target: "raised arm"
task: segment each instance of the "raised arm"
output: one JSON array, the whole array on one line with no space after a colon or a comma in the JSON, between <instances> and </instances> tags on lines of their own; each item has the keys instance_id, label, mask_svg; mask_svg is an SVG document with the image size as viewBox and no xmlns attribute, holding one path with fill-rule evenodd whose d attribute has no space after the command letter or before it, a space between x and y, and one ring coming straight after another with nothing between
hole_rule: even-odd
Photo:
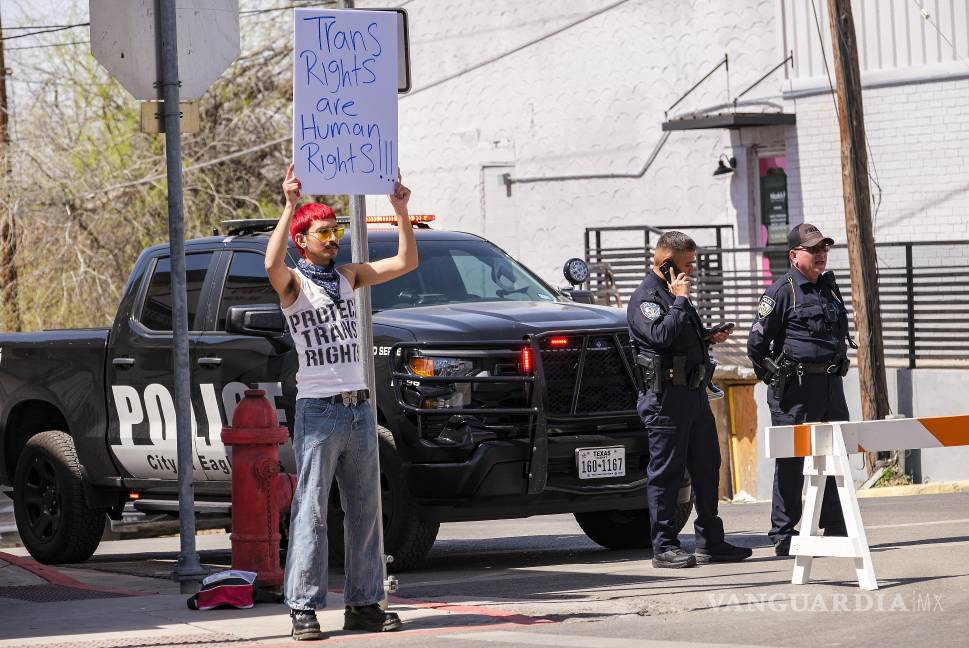
<instances>
[{"instance_id":1,"label":"raised arm","mask_svg":"<svg viewBox=\"0 0 969 648\"><path fill-rule=\"evenodd\" d=\"M268 244L265 259L265 267L270 282L280 299L280 303L283 308L290 306L299 295L300 284L292 269L288 268L285 264L289 235L290 222L300 197L300 183L293 173L294 165L290 164L287 174L282 186L286 201L282 214L275 228Z\"/></svg>"},{"instance_id":2,"label":"raised arm","mask_svg":"<svg viewBox=\"0 0 969 648\"><path fill-rule=\"evenodd\" d=\"M342 267L354 288L379 284L392 280L413 270L418 266L418 254L413 227L410 221L408 209L408 202L411 194L410 190L398 181L395 185L395 192L388 196L397 216L399 234L398 251L396 256L365 263L351 264Z\"/></svg>"}]
</instances>

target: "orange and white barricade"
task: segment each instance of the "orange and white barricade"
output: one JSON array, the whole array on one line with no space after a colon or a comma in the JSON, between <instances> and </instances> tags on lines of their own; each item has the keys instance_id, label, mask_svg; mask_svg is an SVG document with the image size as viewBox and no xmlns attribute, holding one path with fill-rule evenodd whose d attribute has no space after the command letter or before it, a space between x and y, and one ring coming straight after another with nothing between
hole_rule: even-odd
<instances>
[{"instance_id":1,"label":"orange and white barricade","mask_svg":"<svg viewBox=\"0 0 969 648\"><path fill-rule=\"evenodd\" d=\"M860 589L875 590L878 586L848 461L848 453L969 445L969 415L851 422L809 423L790 426L770 426L765 429L767 458L805 457L804 472L807 484L800 536L793 537L790 552L795 558L792 584L808 583L813 558L823 556L853 558ZM847 537L823 537L819 535L819 518L825 482L828 475L835 478L847 529Z\"/></svg>"}]
</instances>

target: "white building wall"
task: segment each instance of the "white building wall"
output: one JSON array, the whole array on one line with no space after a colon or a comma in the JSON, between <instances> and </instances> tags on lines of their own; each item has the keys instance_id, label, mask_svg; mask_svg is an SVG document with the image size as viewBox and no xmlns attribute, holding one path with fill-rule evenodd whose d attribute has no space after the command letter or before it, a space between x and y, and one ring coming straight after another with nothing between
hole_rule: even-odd
<instances>
[{"instance_id":1,"label":"white building wall","mask_svg":"<svg viewBox=\"0 0 969 648\"><path fill-rule=\"evenodd\" d=\"M517 177L639 172L662 135L663 111L729 52L731 89L735 94L779 61L774 1L768 0L628 0L566 0L548 3L518 1L439 0L408 4L414 90L400 101L400 165L405 181L413 188L412 211L438 214L439 227L485 234L553 283L562 285L560 265L567 257L583 256L583 233L586 226L736 222L730 203L730 183L712 178L718 155L730 146L730 135L723 130L674 133L643 178L515 184L510 198L496 189L501 172ZM688 110L721 102L727 97L726 79L721 70L677 108ZM556 34L557 30L600 9L602 13ZM372 199L369 210L384 214L385 201ZM431 83L454 77L425 90Z\"/></svg>"},{"instance_id":2,"label":"white building wall","mask_svg":"<svg viewBox=\"0 0 969 648\"><path fill-rule=\"evenodd\" d=\"M955 79L866 89L863 93L866 126L869 140L871 173L881 187L871 184L876 242L969 239L969 79ZM811 221L827 234L842 242L845 233L839 135L833 102L830 93L791 100L789 110L797 114L797 141L799 154L796 164L789 160L791 221Z\"/></svg>"}]
</instances>

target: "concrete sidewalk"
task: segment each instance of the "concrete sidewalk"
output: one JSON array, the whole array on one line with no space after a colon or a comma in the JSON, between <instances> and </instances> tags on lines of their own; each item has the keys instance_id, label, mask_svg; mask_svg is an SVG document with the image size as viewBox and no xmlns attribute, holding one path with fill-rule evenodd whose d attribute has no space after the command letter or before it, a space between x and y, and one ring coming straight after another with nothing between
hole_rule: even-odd
<instances>
[{"instance_id":1,"label":"concrete sidewalk","mask_svg":"<svg viewBox=\"0 0 969 648\"><path fill-rule=\"evenodd\" d=\"M86 569L56 568L40 564L29 558L0 552L0 648L34 646L107 648L127 646L233 646L292 646L288 608L281 604L258 604L251 609L189 610L177 584L166 580ZM341 593L331 591L327 609L317 612L328 643L364 639L398 641L410 636L520 627L552 622L500 609L393 598L390 603L406 624L404 631L377 635L343 632L343 601Z\"/></svg>"}]
</instances>

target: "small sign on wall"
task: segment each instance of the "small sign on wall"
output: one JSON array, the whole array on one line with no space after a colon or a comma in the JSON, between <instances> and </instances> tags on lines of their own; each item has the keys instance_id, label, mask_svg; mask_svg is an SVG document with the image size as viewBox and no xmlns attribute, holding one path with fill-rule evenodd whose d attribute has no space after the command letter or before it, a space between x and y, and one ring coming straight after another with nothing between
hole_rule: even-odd
<instances>
[{"instance_id":1,"label":"small sign on wall","mask_svg":"<svg viewBox=\"0 0 969 648\"><path fill-rule=\"evenodd\" d=\"M294 9L293 160L305 195L338 194L391 194L397 172L398 17L392 12L349 10Z\"/></svg>"}]
</instances>

